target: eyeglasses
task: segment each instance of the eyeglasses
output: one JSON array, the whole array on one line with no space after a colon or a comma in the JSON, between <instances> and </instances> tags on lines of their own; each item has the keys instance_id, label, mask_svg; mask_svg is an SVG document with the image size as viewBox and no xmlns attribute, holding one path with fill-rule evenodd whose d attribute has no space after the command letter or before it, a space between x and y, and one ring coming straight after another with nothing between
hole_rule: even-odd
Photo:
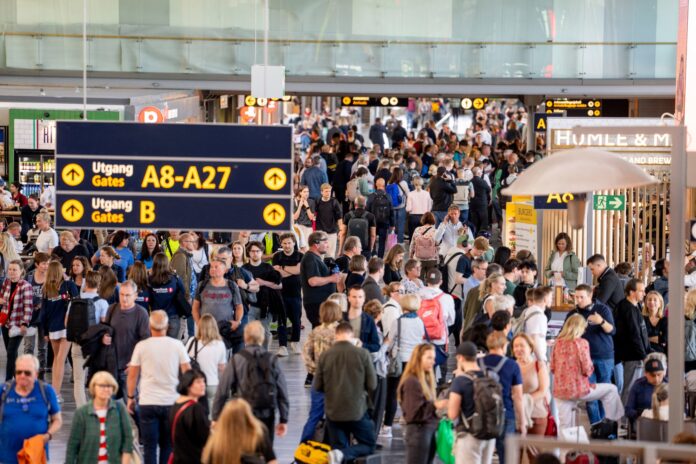
<instances>
[{"instance_id":1,"label":"eyeglasses","mask_svg":"<svg viewBox=\"0 0 696 464\"><path fill-rule=\"evenodd\" d=\"M33 376L33 372L29 370L15 370L15 376L18 376L23 375L29 377Z\"/></svg>"}]
</instances>

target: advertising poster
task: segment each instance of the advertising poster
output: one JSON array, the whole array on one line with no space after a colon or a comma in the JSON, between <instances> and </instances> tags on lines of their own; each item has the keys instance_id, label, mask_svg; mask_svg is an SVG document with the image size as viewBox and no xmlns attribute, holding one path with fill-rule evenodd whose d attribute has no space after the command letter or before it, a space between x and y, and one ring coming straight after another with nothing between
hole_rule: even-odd
<instances>
[{"instance_id":1,"label":"advertising poster","mask_svg":"<svg viewBox=\"0 0 696 464\"><path fill-rule=\"evenodd\" d=\"M537 213L533 205L509 202L506 206L505 229L505 246L509 247L514 255L520 250L526 249L536 253L537 247Z\"/></svg>"}]
</instances>

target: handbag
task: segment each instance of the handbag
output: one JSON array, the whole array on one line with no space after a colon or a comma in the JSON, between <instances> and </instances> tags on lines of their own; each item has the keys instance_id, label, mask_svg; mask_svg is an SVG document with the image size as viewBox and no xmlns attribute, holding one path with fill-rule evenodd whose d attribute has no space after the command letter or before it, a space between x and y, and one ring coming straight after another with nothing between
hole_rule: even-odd
<instances>
[{"instance_id":1,"label":"handbag","mask_svg":"<svg viewBox=\"0 0 696 464\"><path fill-rule=\"evenodd\" d=\"M387 377L400 377L402 373L403 369L403 364L400 358L400 346L401 324L401 317L399 317L397 321L397 336L396 340L395 349L390 350L389 357L389 361L387 369Z\"/></svg>"},{"instance_id":2,"label":"handbag","mask_svg":"<svg viewBox=\"0 0 696 464\"><path fill-rule=\"evenodd\" d=\"M544 432L544 436L557 437L558 433L558 429L557 424L554 417L551 412L550 404L545 400L545 404L547 411L547 423L546 428ZM539 361L536 361L535 366L536 371L538 374L539 370L538 365Z\"/></svg>"},{"instance_id":3,"label":"handbag","mask_svg":"<svg viewBox=\"0 0 696 464\"><path fill-rule=\"evenodd\" d=\"M453 451L455 440L455 434L452 421L450 419L444 418L439 423L436 433L436 453L440 460L445 464L454 464L455 462Z\"/></svg>"},{"instance_id":4,"label":"handbag","mask_svg":"<svg viewBox=\"0 0 696 464\"><path fill-rule=\"evenodd\" d=\"M171 433L171 444L175 443L175 431L178 420L183 411L194 404L195 404L195 401L189 400L178 410L172 422ZM168 459L168 464L173 464L173 450Z\"/></svg>"},{"instance_id":5,"label":"handbag","mask_svg":"<svg viewBox=\"0 0 696 464\"><path fill-rule=\"evenodd\" d=\"M387 235L387 237L385 247L385 253L386 253L398 243L397 240L397 236L395 233L391 233Z\"/></svg>"},{"instance_id":6,"label":"handbag","mask_svg":"<svg viewBox=\"0 0 696 464\"><path fill-rule=\"evenodd\" d=\"M17 285L7 301L2 311L0 311L0 326L5 325L5 324L9 318L10 314L10 303L13 302L13 301L18 289L19 289L19 285Z\"/></svg>"}]
</instances>

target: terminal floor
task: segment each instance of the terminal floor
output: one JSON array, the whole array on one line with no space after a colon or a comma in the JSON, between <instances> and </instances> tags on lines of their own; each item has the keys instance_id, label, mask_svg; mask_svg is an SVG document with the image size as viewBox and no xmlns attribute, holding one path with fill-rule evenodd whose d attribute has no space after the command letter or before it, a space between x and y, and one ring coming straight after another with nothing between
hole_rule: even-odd
<instances>
[{"instance_id":1,"label":"terminal floor","mask_svg":"<svg viewBox=\"0 0 696 464\"><path fill-rule=\"evenodd\" d=\"M310 401L309 390L304 387L306 372L301 355L291 355L285 358L280 358L280 362L285 373L288 385L290 401L290 417L288 431L286 437L276 437L274 447L279 463L284 464L292 462L295 449L299 442L300 435L309 411ZM63 411L63 427L51 443L49 451L51 456L51 462L58 463L64 462L65 451L70 431L75 405L72 389L73 385L70 381L70 368L67 364L65 381L61 393L66 402L62 405ZM399 425L395 426L394 438L389 440L379 440L383 447L379 452L382 456L384 462L404 462L404 446ZM4 378L5 372L6 354L3 344L0 343L0 378ZM277 341L273 340L272 348L277 348ZM21 353L24 348L19 348Z\"/></svg>"}]
</instances>

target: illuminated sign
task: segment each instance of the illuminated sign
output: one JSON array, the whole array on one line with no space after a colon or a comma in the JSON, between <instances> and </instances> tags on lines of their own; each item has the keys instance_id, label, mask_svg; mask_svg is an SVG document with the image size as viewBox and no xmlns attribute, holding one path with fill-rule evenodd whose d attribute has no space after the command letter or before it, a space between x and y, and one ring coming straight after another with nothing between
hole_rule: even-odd
<instances>
[{"instance_id":1,"label":"illuminated sign","mask_svg":"<svg viewBox=\"0 0 696 464\"><path fill-rule=\"evenodd\" d=\"M342 106L353 106L372 107L376 106L387 107L404 107L408 106L408 98L401 98L394 96L371 97L367 96L344 96L340 98Z\"/></svg>"},{"instance_id":2,"label":"illuminated sign","mask_svg":"<svg viewBox=\"0 0 696 464\"><path fill-rule=\"evenodd\" d=\"M548 125L547 121L549 117L558 117L562 115L555 113L550 114L542 113L534 113L534 128L535 132L546 132Z\"/></svg>"},{"instance_id":3,"label":"illuminated sign","mask_svg":"<svg viewBox=\"0 0 696 464\"><path fill-rule=\"evenodd\" d=\"M269 106L274 107L279 102L288 102L292 100L292 96L287 95L280 98L257 98L253 96L249 95L245 97L244 102L245 106L250 107L264 107Z\"/></svg>"},{"instance_id":4,"label":"illuminated sign","mask_svg":"<svg viewBox=\"0 0 696 464\"><path fill-rule=\"evenodd\" d=\"M548 114L559 113L564 113L570 116L577 116L598 117L602 115L603 102L599 99L578 99L574 100L562 99L547 99L545 103L546 110L544 111Z\"/></svg>"},{"instance_id":5,"label":"illuminated sign","mask_svg":"<svg viewBox=\"0 0 696 464\"><path fill-rule=\"evenodd\" d=\"M488 97L463 97L461 101L461 108L467 110L472 108L478 110L483 109L485 105L488 101Z\"/></svg>"},{"instance_id":6,"label":"illuminated sign","mask_svg":"<svg viewBox=\"0 0 696 464\"><path fill-rule=\"evenodd\" d=\"M159 108L152 106L147 106L142 109L139 113L137 118L139 122L146 123L161 123L165 121L165 116Z\"/></svg>"},{"instance_id":7,"label":"illuminated sign","mask_svg":"<svg viewBox=\"0 0 696 464\"><path fill-rule=\"evenodd\" d=\"M203 124L187 125L59 121L57 131L56 165L57 171L57 204L56 226L61 227L82 227L168 229L186 229L195 226L207 230L289 230L291 226L292 204L292 129L284 126L250 126Z\"/></svg>"},{"instance_id":8,"label":"illuminated sign","mask_svg":"<svg viewBox=\"0 0 696 464\"><path fill-rule=\"evenodd\" d=\"M539 210L558 209L567 209L567 203L575 198L572 193L554 193L546 196L534 196L534 208Z\"/></svg>"}]
</instances>

